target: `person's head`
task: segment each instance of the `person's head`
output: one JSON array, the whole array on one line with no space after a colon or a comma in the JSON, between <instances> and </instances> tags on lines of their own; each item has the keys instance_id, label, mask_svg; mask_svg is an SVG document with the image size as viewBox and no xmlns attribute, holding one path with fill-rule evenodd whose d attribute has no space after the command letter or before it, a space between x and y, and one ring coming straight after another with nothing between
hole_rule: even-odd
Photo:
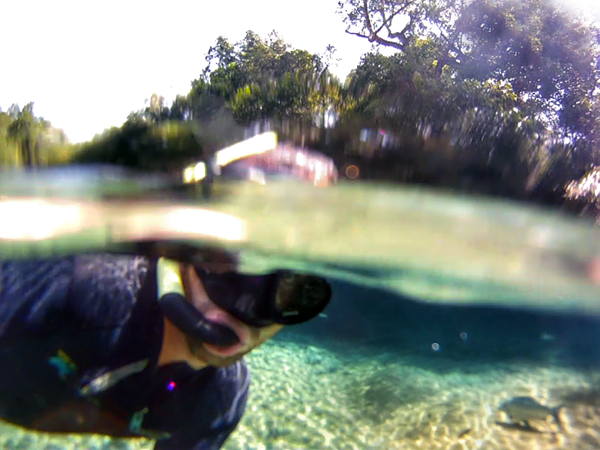
<instances>
[{"instance_id":1,"label":"person's head","mask_svg":"<svg viewBox=\"0 0 600 450\"><path fill-rule=\"evenodd\" d=\"M306 322L319 314L327 305L331 297L330 285L325 279L312 275L282 272L254 276L237 273L233 264L213 263L208 264L178 263L159 260L159 276L164 280L162 287L176 279L175 288L160 288L160 303L168 321L183 333L189 352L198 360L212 366L225 366L231 364L273 336L285 326Z\"/></svg>"},{"instance_id":2,"label":"person's head","mask_svg":"<svg viewBox=\"0 0 600 450\"><path fill-rule=\"evenodd\" d=\"M208 365L223 366L231 364L273 336L285 326L306 322L319 314L327 305L331 297L331 291L328 281L317 276L283 271L258 275L246 275L236 272L237 258L231 254L217 250L207 252L208 258L199 263L180 263L176 275L165 273L163 277L179 277L183 292L178 296L162 295L161 306L168 320L183 333L191 354ZM320 153L283 146L259 158L247 158L238 165L232 165L232 173L244 174L251 169L263 170L271 175L290 172L289 165L298 166L305 170L299 172L300 178L320 186L326 186L338 180L334 162Z\"/></svg>"},{"instance_id":3,"label":"person's head","mask_svg":"<svg viewBox=\"0 0 600 450\"><path fill-rule=\"evenodd\" d=\"M225 366L234 362L273 336L282 329L283 325L274 323L261 327L253 326L240 320L216 304L208 294L196 268L189 264L183 264L181 270L182 280L184 284L188 300L192 303L195 308L203 314L207 321L215 322L225 326L234 332L238 341L230 346L219 346L204 342L200 339L188 335L186 338L192 354L210 365L217 366Z\"/></svg>"}]
</instances>

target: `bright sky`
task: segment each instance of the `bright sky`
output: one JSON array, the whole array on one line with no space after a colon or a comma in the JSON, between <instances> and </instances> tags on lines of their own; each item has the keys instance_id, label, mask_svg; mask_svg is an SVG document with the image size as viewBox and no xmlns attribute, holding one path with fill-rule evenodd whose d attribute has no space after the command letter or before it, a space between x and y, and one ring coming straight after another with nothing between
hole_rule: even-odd
<instances>
[{"instance_id":1,"label":"bright sky","mask_svg":"<svg viewBox=\"0 0 600 450\"><path fill-rule=\"evenodd\" d=\"M169 100L189 91L191 81L198 77L205 64L204 55L220 34L234 42L240 40L248 29L264 37L275 28L291 46L315 53L323 51L328 43L334 45L341 60L336 73L343 77L358 63L360 56L371 49L366 40L346 34L342 18L336 14L337 0L307 0L297 1L265 0L234 0L210 2L173 0L161 2L150 0L108 0L98 1L52 0L7 0L0 3L0 26L6 43L2 46L0 77L0 107L5 112L13 102L23 106L30 101L35 101L34 112L66 132L71 142L86 141L110 126L120 126L131 111L141 109L154 91ZM597 0L569 0L570 4L596 4Z\"/></svg>"}]
</instances>

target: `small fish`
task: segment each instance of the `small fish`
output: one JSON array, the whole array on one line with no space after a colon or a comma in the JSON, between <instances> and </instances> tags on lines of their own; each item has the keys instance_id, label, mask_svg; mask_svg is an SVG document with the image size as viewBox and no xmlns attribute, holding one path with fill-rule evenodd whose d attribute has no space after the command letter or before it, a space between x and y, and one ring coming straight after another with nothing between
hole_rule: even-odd
<instances>
[{"instance_id":1,"label":"small fish","mask_svg":"<svg viewBox=\"0 0 600 450\"><path fill-rule=\"evenodd\" d=\"M80 389L80 394L84 396L93 395L106 390L125 378L133 374L143 371L149 363L149 359L144 359L105 373L93 379L88 383L84 384Z\"/></svg>"},{"instance_id":2,"label":"small fish","mask_svg":"<svg viewBox=\"0 0 600 450\"><path fill-rule=\"evenodd\" d=\"M562 431L562 424L560 420L559 414L563 406L559 406L552 408L543 405L539 403L534 399L530 397L515 397L500 405L499 410L505 412L513 423L518 424L523 424L529 428L534 428L529 425L529 420L546 420L548 416L552 416L556 422L560 430Z\"/></svg>"}]
</instances>

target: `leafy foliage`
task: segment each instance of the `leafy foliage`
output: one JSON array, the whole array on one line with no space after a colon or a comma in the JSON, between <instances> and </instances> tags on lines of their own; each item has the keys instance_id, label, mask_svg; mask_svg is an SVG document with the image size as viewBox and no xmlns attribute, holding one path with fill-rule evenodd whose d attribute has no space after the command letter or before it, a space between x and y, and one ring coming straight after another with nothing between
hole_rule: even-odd
<instances>
[{"instance_id":1,"label":"leafy foliage","mask_svg":"<svg viewBox=\"0 0 600 450\"><path fill-rule=\"evenodd\" d=\"M336 49L329 44L321 55L293 48L274 31L264 38L249 30L238 43L219 37L205 55L206 64L186 95L179 96L169 105L155 92L140 110L131 113L121 127L107 130L90 142L73 148L75 162L109 162L153 170L170 170L243 138L243 127L260 120L270 119L282 137L326 151L342 166L371 153L370 168L360 173L406 182L418 182L550 202L561 202L567 184L588 172L598 161L600 106L597 98L600 81L600 30L592 24L559 10L553 3L542 0L340 0L338 9L349 33L370 41L374 47L343 82L330 73L337 61ZM42 158L37 136L44 123L15 107L0 117L0 148L11 147L14 161L24 163ZM365 127L381 129L377 143L363 142L359 133ZM383 135L392 136L387 153L380 150ZM331 116L338 118L334 129L322 128ZM377 50L384 46L396 52L386 57Z\"/></svg>"},{"instance_id":2,"label":"leafy foliage","mask_svg":"<svg viewBox=\"0 0 600 450\"><path fill-rule=\"evenodd\" d=\"M40 117L36 117L33 111L34 104L30 102L21 109L18 105L12 105L6 113L0 112L0 164L11 166L17 165L34 166L68 161L69 155L69 148L66 136L62 130L53 128L49 122Z\"/></svg>"},{"instance_id":3,"label":"leafy foliage","mask_svg":"<svg viewBox=\"0 0 600 450\"><path fill-rule=\"evenodd\" d=\"M435 76L440 77L447 68L458 84L469 79L484 81L491 79L510 83L513 90L536 117L565 137L587 143L588 150L597 146L595 133L598 117L596 104L597 90L600 80L599 63L598 28L560 10L551 2L540 0L475 0L468 2L452 0L396 0L388 1L348 0L339 2L338 10L347 24L347 32L381 45L397 49L412 71L421 71L423 63L435 63Z\"/></svg>"},{"instance_id":4,"label":"leafy foliage","mask_svg":"<svg viewBox=\"0 0 600 450\"><path fill-rule=\"evenodd\" d=\"M365 56L353 73L352 92L359 100L358 110L372 122L396 129L403 135L444 138L470 157L470 164L490 168L501 174L502 183L521 196L537 191L555 190L570 178L579 176L589 164L598 161L598 127L600 119L598 97L600 52L598 27L557 9L554 3L541 0L475 0L466 2L451 0L344 0L339 2L338 11L344 18L348 33L367 39L377 45L398 50L394 56L387 57L374 53Z\"/></svg>"}]
</instances>

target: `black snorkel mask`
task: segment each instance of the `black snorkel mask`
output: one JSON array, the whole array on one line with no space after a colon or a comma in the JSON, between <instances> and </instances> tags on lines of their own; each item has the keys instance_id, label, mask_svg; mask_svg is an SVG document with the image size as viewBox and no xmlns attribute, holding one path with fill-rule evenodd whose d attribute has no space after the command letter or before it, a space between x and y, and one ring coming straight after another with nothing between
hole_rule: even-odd
<instances>
[{"instance_id":1,"label":"black snorkel mask","mask_svg":"<svg viewBox=\"0 0 600 450\"><path fill-rule=\"evenodd\" d=\"M274 324L289 325L297 324L310 320L324 310L331 298L331 287L325 279L312 275L298 274L286 271L279 271L259 276L243 275L235 272L223 273L212 273L195 264L196 271L211 301L245 324L259 328ZM202 163L185 168L184 173L184 183L200 183L202 195L206 201L226 191L224 179L244 179L264 183L268 172L288 174L316 185L321 182L322 175L327 174L327 183L337 181L337 171L332 159L305 149L298 149L286 145L278 146L276 133L268 132L222 150L214 154L205 154ZM181 283L178 262L159 258L158 274L159 280L159 303L164 314L174 325L194 340L219 346L231 346L238 342L238 336L228 327L209 320L186 299Z\"/></svg>"},{"instance_id":2,"label":"black snorkel mask","mask_svg":"<svg viewBox=\"0 0 600 450\"><path fill-rule=\"evenodd\" d=\"M259 328L274 324L291 325L305 322L315 317L324 310L331 298L331 287L325 279L315 276L282 271L260 276L245 275L232 272L216 274L197 268L196 271L210 299L218 306L245 324ZM223 347L232 346L238 342L238 336L228 327L209 320L186 299L179 272L179 263L161 258L157 266L159 304L166 317L178 328L187 335L195 340Z\"/></svg>"}]
</instances>

